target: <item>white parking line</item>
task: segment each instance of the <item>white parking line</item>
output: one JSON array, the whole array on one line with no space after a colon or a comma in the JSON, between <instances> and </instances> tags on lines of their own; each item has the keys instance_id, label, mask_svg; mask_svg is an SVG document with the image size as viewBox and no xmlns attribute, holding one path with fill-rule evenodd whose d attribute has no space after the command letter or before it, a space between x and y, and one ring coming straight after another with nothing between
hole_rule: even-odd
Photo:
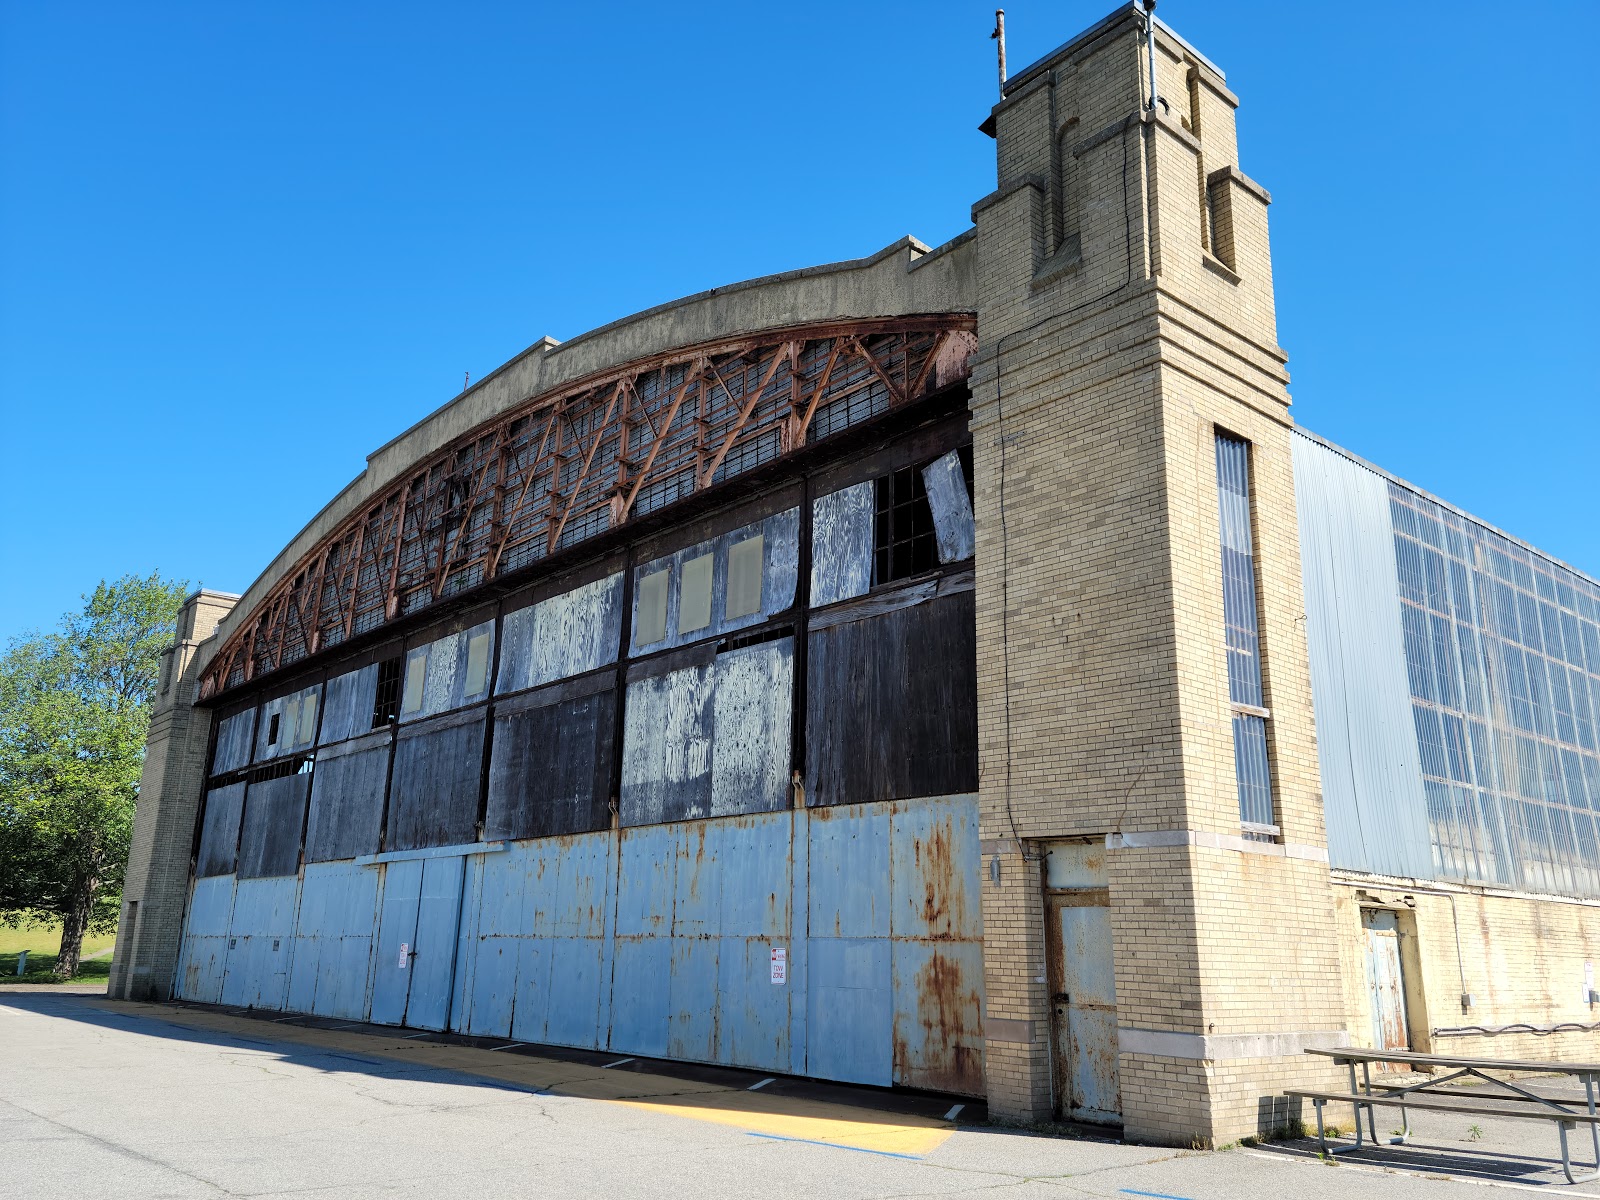
<instances>
[{"instance_id":1,"label":"white parking line","mask_svg":"<svg viewBox=\"0 0 1600 1200\"><path fill-rule=\"evenodd\" d=\"M491 1048L491 1052L524 1046L530 1043L514 1042L500 1046Z\"/></svg>"},{"instance_id":2,"label":"white parking line","mask_svg":"<svg viewBox=\"0 0 1600 1200\"><path fill-rule=\"evenodd\" d=\"M964 1108L965 1104L956 1104L945 1114L944 1119L953 1121Z\"/></svg>"},{"instance_id":3,"label":"white parking line","mask_svg":"<svg viewBox=\"0 0 1600 1200\"><path fill-rule=\"evenodd\" d=\"M608 1069L636 1061L635 1057L629 1057L605 1065L600 1069Z\"/></svg>"},{"instance_id":4,"label":"white parking line","mask_svg":"<svg viewBox=\"0 0 1600 1200\"><path fill-rule=\"evenodd\" d=\"M404 1040L413 1040L431 1036L429 1032L424 1032L412 1035L405 1035Z\"/></svg>"},{"instance_id":5,"label":"white parking line","mask_svg":"<svg viewBox=\"0 0 1600 1200\"><path fill-rule=\"evenodd\" d=\"M750 1086L747 1090L753 1091L758 1090L775 1081L774 1077L765 1078Z\"/></svg>"}]
</instances>

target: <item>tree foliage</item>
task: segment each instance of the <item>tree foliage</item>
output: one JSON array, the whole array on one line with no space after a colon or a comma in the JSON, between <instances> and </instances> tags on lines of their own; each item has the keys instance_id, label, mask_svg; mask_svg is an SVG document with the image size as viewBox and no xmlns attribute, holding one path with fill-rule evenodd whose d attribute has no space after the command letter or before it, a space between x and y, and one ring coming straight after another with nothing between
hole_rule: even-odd
<instances>
[{"instance_id":1,"label":"tree foliage","mask_svg":"<svg viewBox=\"0 0 1600 1200\"><path fill-rule=\"evenodd\" d=\"M13 924L60 920L64 937L56 974L66 978L75 972L84 931L109 932L117 920L151 707L157 685L161 651L171 644L174 624L188 585L153 574L100 583L78 611L65 616L58 632L30 634L12 642L0 660L0 921Z\"/></svg>"}]
</instances>

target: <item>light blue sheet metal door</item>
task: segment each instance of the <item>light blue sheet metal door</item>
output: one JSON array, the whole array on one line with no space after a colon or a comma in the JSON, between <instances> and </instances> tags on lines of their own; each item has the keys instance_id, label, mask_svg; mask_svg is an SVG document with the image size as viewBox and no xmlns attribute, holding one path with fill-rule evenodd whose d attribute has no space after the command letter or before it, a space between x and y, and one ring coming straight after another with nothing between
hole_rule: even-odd
<instances>
[{"instance_id":1,"label":"light blue sheet metal door","mask_svg":"<svg viewBox=\"0 0 1600 1200\"><path fill-rule=\"evenodd\" d=\"M423 868L421 859L389 863L381 868L384 872L376 966L374 970L371 1021L381 1024L399 1025L404 1023L411 978Z\"/></svg>"},{"instance_id":2,"label":"light blue sheet metal door","mask_svg":"<svg viewBox=\"0 0 1600 1200\"><path fill-rule=\"evenodd\" d=\"M465 859L458 856L420 860L407 860L386 864L371 1015L372 1022L437 1030L446 1028L449 1018Z\"/></svg>"},{"instance_id":3,"label":"light blue sheet metal door","mask_svg":"<svg viewBox=\"0 0 1600 1200\"><path fill-rule=\"evenodd\" d=\"M439 1030L446 1028L449 1019L465 859L461 857L425 859L422 875L405 1024L414 1028Z\"/></svg>"},{"instance_id":4,"label":"light blue sheet metal door","mask_svg":"<svg viewBox=\"0 0 1600 1200\"><path fill-rule=\"evenodd\" d=\"M1101 1124L1121 1123L1117 1020L1109 898L1102 842L1060 843L1048 849L1046 913L1052 998L1051 1012L1056 1108L1064 1119Z\"/></svg>"}]
</instances>

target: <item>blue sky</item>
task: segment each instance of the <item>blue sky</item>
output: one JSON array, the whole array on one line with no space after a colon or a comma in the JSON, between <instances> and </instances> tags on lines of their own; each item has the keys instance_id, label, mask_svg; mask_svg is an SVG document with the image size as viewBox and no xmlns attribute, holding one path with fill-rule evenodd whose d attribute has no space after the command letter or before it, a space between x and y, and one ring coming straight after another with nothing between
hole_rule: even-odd
<instances>
[{"instance_id":1,"label":"blue sky","mask_svg":"<svg viewBox=\"0 0 1600 1200\"><path fill-rule=\"evenodd\" d=\"M993 143L975 129L993 101L992 5L936 2L777 5L277 2L0 6L0 640L54 621L100 578L150 570L241 591L305 522L362 468L365 454L546 333L561 340L659 301L752 276L867 254L908 232L936 245L968 227L970 204L994 186ZM1270 189L1280 331L1301 423L1593 574L1600 574L1595 463L1600 444L1594 373L1597 161L1582 48L1600 32L1600 8L1569 4L1411 6L1162 0L1160 14L1224 69L1238 94L1242 168ZM1111 10L1110 0L1016 0L1007 6L1011 61L1019 69Z\"/></svg>"}]
</instances>

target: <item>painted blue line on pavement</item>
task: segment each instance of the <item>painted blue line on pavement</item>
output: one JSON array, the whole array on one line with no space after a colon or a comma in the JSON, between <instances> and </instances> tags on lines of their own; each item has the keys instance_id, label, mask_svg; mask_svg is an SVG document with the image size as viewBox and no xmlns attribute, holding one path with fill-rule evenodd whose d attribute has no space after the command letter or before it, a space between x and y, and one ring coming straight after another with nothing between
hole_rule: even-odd
<instances>
[{"instance_id":1,"label":"painted blue line on pavement","mask_svg":"<svg viewBox=\"0 0 1600 1200\"><path fill-rule=\"evenodd\" d=\"M1192 1200L1192 1198L1177 1196L1165 1193L1158 1193L1124 1188L1119 1190L1119 1194L1153 1198L1157 1200Z\"/></svg>"},{"instance_id":2,"label":"painted blue line on pavement","mask_svg":"<svg viewBox=\"0 0 1600 1200\"><path fill-rule=\"evenodd\" d=\"M747 1131L748 1136L769 1140L807 1144L914 1161L922 1161L921 1156L908 1154L881 1151L809 1139L802 1139Z\"/></svg>"}]
</instances>

